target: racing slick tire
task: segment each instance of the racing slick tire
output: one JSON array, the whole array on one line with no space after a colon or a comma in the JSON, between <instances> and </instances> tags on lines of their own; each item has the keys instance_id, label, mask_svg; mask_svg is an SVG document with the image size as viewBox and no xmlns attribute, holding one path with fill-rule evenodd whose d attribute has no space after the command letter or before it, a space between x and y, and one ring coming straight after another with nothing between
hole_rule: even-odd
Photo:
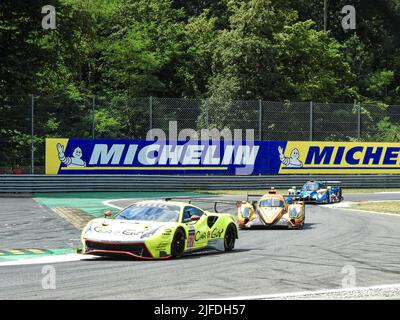
<instances>
[{"instance_id":1,"label":"racing slick tire","mask_svg":"<svg viewBox=\"0 0 400 320\"><path fill-rule=\"evenodd\" d=\"M235 227L233 224L229 224L226 230L224 238L224 244L225 252L228 252L233 250L235 244L236 236L236 232Z\"/></svg>"},{"instance_id":2,"label":"racing slick tire","mask_svg":"<svg viewBox=\"0 0 400 320\"><path fill-rule=\"evenodd\" d=\"M171 243L171 256L174 258L180 258L183 256L185 247L185 234L183 230L179 228L180 229L177 229L174 235L173 239Z\"/></svg>"}]
</instances>

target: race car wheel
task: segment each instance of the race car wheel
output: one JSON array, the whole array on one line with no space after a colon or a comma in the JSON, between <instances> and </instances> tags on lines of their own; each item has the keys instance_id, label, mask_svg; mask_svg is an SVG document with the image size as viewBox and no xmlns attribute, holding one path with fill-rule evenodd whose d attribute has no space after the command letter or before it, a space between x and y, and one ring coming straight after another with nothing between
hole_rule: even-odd
<instances>
[{"instance_id":1,"label":"race car wheel","mask_svg":"<svg viewBox=\"0 0 400 320\"><path fill-rule=\"evenodd\" d=\"M174 237L171 244L171 256L174 258L178 258L182 257L184 253L185 243L185 235L183 230L182 229L178 229L175 233Z\"/></svg>"},{"instance_id":2,"label":"race car wheel","mask_svg":"<svg viewBox=\"0 0 400 320\"><path fill-rule=\"evenodd\" d=\"M236 237L236 232L235 228L233 224L229 224L227 228L225 233L224 242L224 247L226 252L230 251L234 248Z\"/></svg>"}]
</instances>

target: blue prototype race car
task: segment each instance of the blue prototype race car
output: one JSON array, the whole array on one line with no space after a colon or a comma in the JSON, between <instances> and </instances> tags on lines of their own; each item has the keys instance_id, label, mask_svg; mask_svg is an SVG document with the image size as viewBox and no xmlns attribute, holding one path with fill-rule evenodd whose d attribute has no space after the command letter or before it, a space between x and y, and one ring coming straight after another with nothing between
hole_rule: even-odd
<instances>
[{"instance_id":1,"label":"blue prototype race car","mask_svg":"<svg viewBox=\"0 0 400 320\"><path fill-rule=\"evenodd\" d=\"M337 185L333 186L330 184L340 184L340 181L307 181L299 191L295 186L288 190L290 196L292 196L294 201L303 201L306 203L315 203L319 204L326 203L332 203L339 202L343 200L342 191L341 187Z\"/></svg>"}]
</instances>

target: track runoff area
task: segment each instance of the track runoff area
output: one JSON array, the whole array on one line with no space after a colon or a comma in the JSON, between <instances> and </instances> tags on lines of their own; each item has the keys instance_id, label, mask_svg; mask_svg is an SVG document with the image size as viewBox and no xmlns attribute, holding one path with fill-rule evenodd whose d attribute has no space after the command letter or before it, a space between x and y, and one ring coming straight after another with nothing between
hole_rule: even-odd
<instances>
[{"instance_id":1,"label":"track runoff area","mask_svg":"<svg viewBox=\"0 0 400 320\"><path fill-rule=\"evenodd\" d=\"M273 229L241 230L234 251L227 253L209 252L189 255L182 258L157 261L144 261L83 256L75 252L80 245L80 228L93 217L100 216L104 210L110 209L116 211L138 200L176 196L194 196L195 194L160 193L156 194L134 193L105 193L37 195L33 198L1 198L0 205L2 216L2 238L0 252L0 299L165 299L169 300L184 299L256 300L333 299L400 299L400 266L398 258L400 254L400 215L357 211L346 205L353 202L378 201L400 201L400 192L352 194L350 190L344 190L345 201L336 205L306 205L306 226L300 230ZM228 200L245 199L245 195L208 195L209 199ZM236 208L226 204L218 209L236 214ZM212 205L203 204L203 208L212 210ZM162 306L159 302L154 308ZM156 309L164 313L169 311Z\"/></svg>"}]
</instances>

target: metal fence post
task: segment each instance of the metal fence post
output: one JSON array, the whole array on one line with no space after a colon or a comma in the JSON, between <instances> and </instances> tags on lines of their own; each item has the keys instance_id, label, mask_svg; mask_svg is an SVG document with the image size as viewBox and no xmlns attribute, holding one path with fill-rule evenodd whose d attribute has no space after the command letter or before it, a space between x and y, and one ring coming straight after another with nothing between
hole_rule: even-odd
<instances>
[{"instance_id":1,"label":"metal fence post","mask_svg":"<svg viewBox=\"0 0 400 320\"><path fill-rule=\"evenodd\" d=\"M95 94L92 98L92 139L95 139L95 104L96 106Z\"/></svg>"},{"instance_id":2,"label":"metal fence post","mask_svg":"<svg viewBox=\"0 0 400 320\"><path fill-rule=\"evenodd\" d=\"M357 132L358 140L362 139L361 138L361 103L359 100L358 105L357 111L358 115L357 126L358 124Z\"/></svg>"},{"instance_id":3,"label":"metal fence post","mask_svg":"<svg viewBox=\"0 0 400 320\"><path fill-rule=\"evenodd\" d=\"M208 102L208 98L205 98L205 112L206 120L205 118L206 122L206 128L209 129L209 117Z\"/></svg>"},{"instance_id":4,"label":"metal fence post","mask_svg":"<svg viewBox=\"0 0 400 320\"><path fill-rule=\"evenodd\" d=\"M312 141L313 139L313 103L314 102L310 101L310 133L309 131L310 135L309 140Z\"/></svg>"},{"instance_id":5,"label":"metal fence post","mask_svg":"<svg viewBox=\"0 0 400 320\"><path fill-rule=\"evenodd\" d=\"M260 98L259 103L259 139L261 142L262 138L262 101Z\"/></svg>"},{"instance_id":6,"label":"metal fence post","mask_svg":"<svg viewBox=\"0 0 400 320\"><path fill-rule=\"evenodd\" d=\"M153 126L153 98L151 95L149 98L149 129L152 130Z\"/></svg>"},{"instance_id":7,"label":"metal fence post","mask_svg":"<svg viewBox=\"0 0 400 320\"><path fill-rule=\"evenodd\" d=\"M34 95L32 94L30 95L31 99L31 174L34 174Z\"/></svg>"}]
</instances>

